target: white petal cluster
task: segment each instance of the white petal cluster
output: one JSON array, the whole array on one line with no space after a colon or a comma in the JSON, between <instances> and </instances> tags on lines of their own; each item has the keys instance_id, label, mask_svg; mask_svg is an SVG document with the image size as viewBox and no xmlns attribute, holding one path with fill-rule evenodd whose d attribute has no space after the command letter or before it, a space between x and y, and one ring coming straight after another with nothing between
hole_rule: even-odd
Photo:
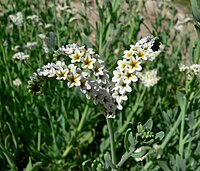
<instances>
[{"instance_id":1,"label":"white petal cluster","mask_svg":"<svg viewBox=\"0 0 200 171\"><path fill-rule=\"evenodd\" d=\"M144 61L148 60L152 61L153 60L159 55L161 51L160 47L159 45L158 50L154 50L154 49L156 38L152 37L145 37L140 40L134 45L130 45L130 49L124 51L123 59L117 62L118 66L116 68L113 72L112 83L113 81L112 95L114 99L115 99L117 104L117 108L122 111L122 102L127 100L128 99L126 95L127 92L132 92L131 83L139 81L138 80L138 76L139 74L142 70L142 66L141 66ZM156 77L154 77L154 74L158 72L156 71L151 71L148 76L140 78L145 85L150 86L154 85L160 79Z\"/></svg>"},{"instance_id":2,"label":"white petal cluster","mask_svg":"<svg viewBox=\"0 0 200 171\"><path fill-rule=\"evenodd\" d=\"M75 44L71 44L69 45L63 46L57 50L54 54L54 58L57 58L56 63L50 63L37 70L37 73L35 74L35 78L29 81L29 89L35 88L35 84L33 84L34 81L39 82L38 79L42 78L51 79L62 80L66 81L68 88L77 87L85 94L88 99L92 99L95 104L99 104L103 106L106 111L108 117L114 117L116 108L114 100L110 92L110 88L109 77L105 68L104 62L100 59L99 55L94 52L92 48L86 49L84 46L80 47ZM39 91L41 89L35 89Z\"/></svg>"},{"instance_id":3,"label":"white petal cluster","mask_svg":"<svg viewBox=\"0 0 200 171\"><path fill-rule=\"evenodd\" d=\"M18 52L16 53L12 56L13 61L14 60L19 60L24 61L28 59L29 57L29 55L25 54L22 52Z\"/></svg>"},{"instance_id":4,"label":"white petal cluster","mask_svg":"<svg viewBox=\"0 0 200 171\"><path fill-rule=\"evenodd\" d=\"M32 16L27 16L26 19L31 21L35 23L38 23L39 21L39 17L36 15L30 15Z\"/></svg>"},{"instance_id":5,"label":"white petal cluster","mask_svg":"<svg viewBox=\"0 0 200 171\"><path fill-rule=\"evenodd\" d=\"M17 14L15 15L9 15L9 17L13 23L17 26L22 26L23 22L23 16L22 12L17 12Z\"/></svg>"},{"instance_id":6,"label":"white petal cluster","mask_svg":"<svg viewBox=\"0 0 200 171\"><path fill-rule=\"evenodd\" d=\"M144 160L147 156L146 154L140 157L135 157L136 162L139 162ZM138 154L142 152L142 148L140 147L141 148L137 148L134 153L137 154L138 152Z\"/></svg>"},{"instance_id":7,"label":"white petal cluster","mask_svg":"<svg viewBox=\"0 0 200 171\"><path fill-rule=\"evenodd\" d=\"M143 73L137 73L138 78L139 78L144 85L144 86L149 87L151 87L155 85L160 79L161 78L157 77L157 69L152 69L154 70L147 71Z\"/></svg>"},{"instance_id":8,"label":"white petal cluster","mask_svg":"<svg viewBox=\"0 0 200 171\"><path fill-rule=\"evenodd\" d=\"M25 46L24 44L24 48L30 49L30 50L37 46L38 43L36 42L27 42Z\"/></svg>"},{"instance_id":9,"label":"white petal cluster","mask_svg":"<svg viewBox=\"0 0 200 171\"><path fill-rule=\"evenodd\" d=\"M187 66L183 64L184 65L180 65L179 68L180 72L186 72L189 80L192 79L192 75L194 75L200 78L200 64L193 64L189 66Z\"/></svg>"},{"instance_id":10,"label":"white petal cluster","mask_svg":"<svg viewBox=\"0 0 200 171\"><path fill-rule=\"evenodd\" d=\"M17 79L13 80L13 84L18 87L20 86L22 82L21 81L19 78L15 78Z\"/></svg>"},{"instance_id":11,"label":"white petal cluster","mask_svg":"<svg viewBox=\"0 0 200 171\"><path fill-rule=\"evenodd\" d=\"M158 51L152 49L154 45L155 39L151 37L146 38L142 39L134 45L131 45L130 50L125 51L124 54L123 59L117 62L118 66L116 68L113 72L112 82L109 81L109 77L105 68L104 61L100 59L100 56L94 52L92 48L87 48L84 46L80 47L75 44L71 44L64 46L60 47L53 55L55 63L50 63L37 70L37 72L33 75L28 83L29 90L36 93L41 91L41 87L40 83L44 80L48 80L53 79L66 81L69 88L76 87L80 89L84 93L88 99L92 99L94 102L94 104L100 104L105 110L106 116L114 118L115 116L115 112L117 109L122 110L122 102L127 100L128 98L125 94L132 91L131 84L132 82L136 82L138 80L137 73L141 71L143 67L141 65L143 61L154 58L158 55Z\"/></svg>"}]
</instances>

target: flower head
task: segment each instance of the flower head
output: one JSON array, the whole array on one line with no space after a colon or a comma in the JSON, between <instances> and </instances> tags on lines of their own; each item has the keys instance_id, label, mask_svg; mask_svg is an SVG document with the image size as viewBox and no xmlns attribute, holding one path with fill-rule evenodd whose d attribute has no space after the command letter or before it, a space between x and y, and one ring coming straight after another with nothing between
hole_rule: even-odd
<instances>
[{"instance_id":1,"label":"flower head","mask_svg":"<svg viewBox=\"0 0 200 171\"><path fill-rule=\"evenodd\" d=\"M22 82L21 81L19 78L15 78L17 79L13 80L13 84L18 87L20 86Z\"/></svg>"},{"instance_id":2,"label":"flower head","mask_svg":"<svg viewBox=\"0 0 200 171\"><path fill-rule=\"evenodd\" d=\"M55 63L50 63L38 69L36 73L32 76L28 82L28 87L31 92L35 92L37 93L41 91L40 83L45 80L51 80L53 79L66 81L69 88L76 87L81 90L81 92L85 94L87 99L92 99L94 102L94 104L98 104L103 107L108 118L114 118L117 109L121 110L123 109L122 105L123 101L129 100L126 93L132 91L131 83L137 81L138 77L142 80L139 76L142 70L142 66L143 62L151 59L150 55L155 56L154 52L155 53L159 54L159 51L152 50L155 40L153 37L146 37L137 42L135 45L131 45L130 49L124 51L122 59L117 62L117 66L113 72L112 82L109 81L109 76L107 71L105 67L104 61L101 60L99 55L94 52L93 49L89 48L88 49L84 46L80 47L76 44L71 44L63 46L56 50L53 55Z\"/></svg>"}]
</instances>

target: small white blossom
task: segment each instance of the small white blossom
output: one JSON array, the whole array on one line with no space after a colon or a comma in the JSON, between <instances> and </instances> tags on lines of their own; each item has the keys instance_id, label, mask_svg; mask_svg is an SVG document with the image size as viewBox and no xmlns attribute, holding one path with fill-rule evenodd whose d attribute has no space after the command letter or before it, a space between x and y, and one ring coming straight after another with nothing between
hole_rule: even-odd
<instances>
[{"instance_id":1,"label":"small white blossom","mask_svg":"<svg viewBox=\"0 0 200 171\"><path fill-rule=\"evenodd\" d=\"M115 101L119 104L121 104L122 101L124 101L128 100L128 97L124 94L122 94L118 91L113 91L115 92L111 95L117 100Z\"/></svg>"},{"instance_id":2,"label":"small white blossom","mask_svg":"<svg viewBox=\"0 0 200 171\"><path fill-rule=\"evenodd\" d=\"M154 70L147 71L143 73L138 73L137 75L140 79L143 84L147 87L150 87L155 85L160 79L161 78L157 77L157 69L152 69Z\"/></svg>"},{"instance_id":3,"label":"small white blossom","mask_svg":"<svg viewBox=\"0 0 200 171\"><path fill-rule=\"evenodd\" d=\"M136 58L144 60L147 60L147 54L142 48L138 48L137 52L136 53Z\"/></svg>"},{"instance_id":4,"label":"small white blossom","mask_svg":"<svg viewBox=\"0 0 200 171\"><path fill-rule=\"evenodd\" d=\"M124 56L123 57L128 59L132 57L134 53L132 49L128 50L125 50L124 52Z\"/></svg>"},{"instance_id":5,"label":"small white blossom","mask_svg":"<svg viewBox=\"0 0 200 171\"><path fill-rule=\"evenodd\" d=\"M80 62L82 57L84 53L79 51L77 48L74 53L75 54L73 54L68 57L72 58L71 62L73 63L78 62Z\"/></svg>"},{"instance_id":6,"label":"small white blossom","mask_svg":"<svg viewBox=\"0 0 200 171\"><path fill-rule=\"evenodd\" d=\"M26 20L27 18L27 20L31 20L32 22L37 23L39 22L39 17L36 15L30 15L32 16L27 16Z\"/></svg>"},{"instance_id":7,"label":"small white blossom","mask_svg":"<svg viewBox=\"0 0 200 171\"><path fill-rule=\"evenodd\" d=\"M127 63L126 59L122 59L124 60L120 60L116 63L118 64L117 69L120 69L122 71L127 67Z\"/></svg>"},{"instance_id":8,"label":"small white blossom","mask_svg":"<svg viewBox=\"0 0 200 171\"><path fill-rule=\"evenodd\" d=\"M13 84L18 87L20 86L22 82L21 81L19 78L15 78L17 79L13 80Z\"/></svg>"},{"instance_id":9,"label":"small white blossom","mask_svg":"<svg viewBox=\"0 0 200 171\"><path fill-rule=\"evenodd\" d=\"M121 70L120 72L119 68L118 70L114 70L113 73L112 82L115 82L113 83L118 82L121 80L123 74Z\"/></svg>"},{"instance_id":10,"label":"small white blossom","mask_svg":"<svg viewBox=\"0 0 200 171\"><path fill-rule=\"evenodd\" d=\"M131 70L126 69L124 75L123 74L124 82L129 84L129 83L133 82L137 82L138 78L135 76Z\"/></svg>"},{"instance_id":11,"label":"small white blossom","mask_svg":"<svg viewBox=\"0 0 200 171\"><path fill-rule=\"evenodd\" d=\"M22 52L17 52L19 53L15 53L12 57L13 60L19 60L24 61L28 59L29 57L29 55L25 54Z\"/></svg>"},{"instance_id":12,"label":"small white blossom","mask_svg":"<svg viewBox=\"0 0 200 171\"><path fill-rule=\"evenodd\" d=\"M57 75L56 79L59 80L66 80L68 75L68 71L69 72L67 68L64 69L63 67L60 67L58 71L56 71L56 77Z\"/></svg>"},{"instance_id":13,"label":"small white blossom","mask_svg":"<svg viewBox=\"0 0 200 171\"><path fill-rule=\"evenodd\" d=\"M126 83L122 78L116 85L114 89L117 90L119 90L120 95L121 94L125 94L127 92L131 92L132 90L132 89L128 83Z\"/></svg>"},{"instance_id":14,"label":"small white blossom","mask_svg":"<svg viewBox=\"0 0 200 171\"><path fill-rule=\"evenodd\" d=\"M80 75L79 75L75 73L73 74L68 75L68 76L67 78L69 82L67 84L69 88L76 86L80 86L81 84L80 79L81 81L81 79Z\"/></svg>"},{"instance_id":15,"label":"small white blossom","mask_svg":"<svg viewBox=\"0 0 200 171\"><path fill-rule=\"evenodd\" d=\"M96 61L96 59L91 57L89 56L91 55L86 55L83 60L83 62L81 66L83 67L81 68L86 68L93 69L93 66Z\"/></svg>"},{"instance_id":16,"label":"small white blossom","mask_svg":"<svg viewBox=\"0 0 200 171\"><path fill-rule=\"evenodd\" d=\"M31 49L32 49L37 46L38 43L36 42L27 42L27 43L24 47L24 48Z\"/></svg>"},{"instance_id":17,"label":"small white blossom","mask_svg":"<svg viewBox=\"0 0 200 171\"><path fill-rule=\"evenodd\" d=\"M9 15L9 17L13 23L17 26L22 26L23 24L23 16L22 12L17 12L17 14L15 15Z\"/></svg>"},{"instance_id":18,"label":"small white blossom","mask_svg":"<svg viewBox=\"0 0 200 171\"><path fill-rule=\"evenodd\" d=\"M132 72L137 71L141 71L142 69L141 64L140 66L140 62L139 62L133 57L127 62L127 66L131 71Z\"/></svg>"}]
</instances>

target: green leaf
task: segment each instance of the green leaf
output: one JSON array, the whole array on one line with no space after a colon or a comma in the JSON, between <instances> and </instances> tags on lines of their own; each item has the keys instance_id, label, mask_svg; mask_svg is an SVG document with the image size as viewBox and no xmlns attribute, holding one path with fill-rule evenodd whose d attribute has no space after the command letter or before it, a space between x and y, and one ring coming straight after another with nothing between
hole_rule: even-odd
<instances>
[{"instance_id":1,"label":"green leaf","mask_svg":"<svg viewBox=\"0 0 200 171\"><path fill-rule=\"evenodd\" d=\"M114 169L116 169L116 167L112 162L110 154L109 154L107 151L105 155L104 153L104 157L106 168L108 169L110 167Z\"/></svg>"},{"instance_id":2,"label":"green leaf","mask_svg":"<svg viewBox=\"0 0 200 171\"><path fill-rule=\"evenodd\" d=\"M89 132L85 132L81 133L81 135L79 139L79 144L84 144L86 142L91 143L92 142L94 138L91 131L87 131Z\"/></svg>"},{"instance_id":3,"label":"green leaf","mask_svg":"<svg viewBox=\"0 0 200 171\"><path fill-rule=\"evenodd\" d=\"M200 12L197 1L195 0L191 0L192 10L193 17L196 24L197 25L195 25L200 39Z\"/></svg>"},{"instance_id":4,"label":"green leaf","mask_svg":"<svg viewBox=\"0 0 200 171\"><path fill-rule=\"evenodd\" d=\"M143 128L148 130L151 131L153 126L153 121L154 120L150 119L143 125Z\"/></svg>"},{"instance_id":5,"label":"green leaf","mask_svg":"<svg viewBox=\"0 0 200 171\"><path fill-rule=\"evenodd\" d=\"M180 158L182 157L177 155L176 158L176 163L177 169L182 171L186 171L186 160L182 158Z\"/></svg>"},{"instance_id":6,"label":"green leaf","mask_svg":"<svg viewBox=\"0 0 200 171\"><path fill-rule=\"evenodd\" d=\"M29 156L29 161L27 167L26 165L25 171L32 171L33 167L32 165L31 158Z\"/></svg>"},{"instance_id":7,"label":"green leaf","mask_svg":"<svg viewBox=\"0 0 200 171\"><path fill-rule=\"evenodd\" d=\"M83 171L92 171L92 169L85 165L89 162L91 161L89 160L87 160L82 163L82 167Z\"/></svg>"},{"instance_id":8,"label":"green leaf","mask_svg":"<svg viewBox=\"0 0 200 171\"><path fill-rule=\"evenodd\" d=\"M124 147L126 151L129 151L129 138L128 140L129 136L130 132L131 134L131 129L130 128L126 130L124 141Z\"/></svg>"},{"instance_id":9,"label":"green leaf","mask_svg":"<svg viewBox=\"0 0 200 171\"><path fill-rule=\"evenodd\" d=\"M170 171L170 170L166 161L158 161L159 166L164 170L166 171Z\"/></svg>"},{"instance_id":10,"label":"green leaf","mask_svg":"<svg viewBox=\"0 0 200 171\"><path fill-rule=\"evenodd\" d=\"M158 139L159 137L160 142L164 137L164 133L165 132L161 131L157 133L156 134L155 139Z\"/></svg>"},{"instance_id":11,"label":"green leaf","mask_svg":"<svg viewBox=\"0 0 200 171\"><path fill-rule=\"evenodd\" d=\"M130 151L132 149L135 148L135 139L132 132L131 131L128 137L129 143L130 143L129 148Z\"/></svg>"},{"instance_id":12,"label":"green leaf","mask_svg":"<svg viewBox=\"0 0 200 171\"><path fill-rule=\"evenodd\" d=\"M186 98L184 94L179 91L178 90L176 94L177 96L178 103L181 109L184 109L186 104Z\"/></svg>"}]
</instances>

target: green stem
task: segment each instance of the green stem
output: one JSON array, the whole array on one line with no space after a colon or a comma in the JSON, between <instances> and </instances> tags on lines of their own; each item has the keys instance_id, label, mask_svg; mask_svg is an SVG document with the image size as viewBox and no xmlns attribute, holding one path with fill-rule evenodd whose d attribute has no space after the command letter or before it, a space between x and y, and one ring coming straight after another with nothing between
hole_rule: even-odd
<instances>
[{"instance_id":1,"label":"green stem","mask_svg":"<svg viewBox=\"0 0 200 171\"><path fill-rule=\"evenodd\" d=\"M116 150L115 146L114 135L111 118L108 118L106 117L107 124L108 128L110 141L111 149L112 162L115 166L116 164Z\"/></svg>"},{"instance_id":2,"label":"green stem","mask_svg":"<svg viewBox=\"0 0 200 171\"><path fill-rule=\"evenodd\" d=\"M67 147L62 156L63 158L66 157L71 150L73 146L74 145L71 145L67 146Z\"/></svg>"},{"instance_id":3,"label":"green stem","mask_svg":"<svg viewBox=\"0 0 200 171\"><path fill-rule=\"evenodd\" d=\"M38 118L38 126L39 130L38 133L37 146L37 150L40 151L41 143L41 133L40 129L41 123L40 118Z\"/></svg>"},{"instance_id":4,"label":"green stem","mask_svg":"<svg viewBox=\"0 0 200 171\"><path fill-rule=\"evenodd\" d=\"M132 112L131 115L128 115L126 122L125 122L121 128L120 130L119 128L119 135L120 135L127 129L128 125L133 117L133 116L137 110L139 106L140 105L143 98L147 89L145 86L144 88L141 95L140 96L138 100L136 100L136 103Z\"/></svg>"},{"instance_id":5,"label":"green stem","mask_svg":"<svg viewBox=\"0 0 200 171\"><path fill-rule=\"evenodd\" d=\"M154 162L150 161L147 163L146 164L143 169L145 171L149 170L148 169L153 163Z\"/></svg>"},{"instance_id":6,"label":"green stem","mask_svg":"<svg viewBox=\"0 0 200 171\"><path fill-rule=\"evenodd\" d=\"M78 127L75 134L74 135L71 141L67 147L66 148L63 154L62 153L62 157L66 157L71 150L73 146L72 144L77 137L77 135L80 131L81 132L82 129L85 122L88 111L88 106L87 104L82 115L81 120L79 123Z\"/></svg>"},{"instance_id":7,"label":"green stem","mask_svg":"<svg viewBox=\"0 0 200 171\"><path fill-rule=\"evenodd\" d=\"M183 156L184 145L183 136L184 132L185 118L185 107L183 107L181 114L181 128L180 132L179 147L179 152L181 156L182 158Z\"/></svg>"},{"instance_id":8,"label":"green stem","mask_svg":"<svg viewBox=\"0 0 200 171\"><path fill-rule=\"evenodd\" d=\"M83 115L82 114L81 120L79 124L77 129L77 133L81 131L83 126L84 125L87 114L88 110L88 106L87 104L84 110Z\"/></svg>"},{"instance_id":9,"label":"green stem","mask_svg":"<svg viewBox=\"0 0 200 171\"><path fill-rule=\"evenodd\" d=\"M180 114L174 125L171 129L169 133L167 135L165 139L161 145L161 149L164 149L167 144L171 139L171 138L173 135L175 131L179 125L181 121L182 117L182 114Z\"/></svg>"},{"instance_id":10,"label":"green stem","mask_svg":"<svg viewBox=\"0 0 200 171\"><path fill-rule=\"evenodd\" d=\"M131 156L135 150L134 147L131 151L124 156L123 157L119 163L118 162L117 166L121 167Z\"/></svg>"}]
</instances>

